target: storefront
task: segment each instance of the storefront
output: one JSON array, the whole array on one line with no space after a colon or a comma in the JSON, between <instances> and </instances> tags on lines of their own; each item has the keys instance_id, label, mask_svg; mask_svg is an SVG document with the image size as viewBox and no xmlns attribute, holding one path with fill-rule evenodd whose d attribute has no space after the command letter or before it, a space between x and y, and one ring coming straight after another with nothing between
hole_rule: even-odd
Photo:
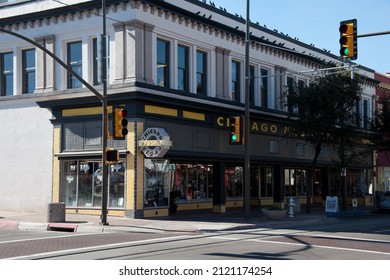
<instances>
[{"instance_id":1,"label":"storefront","mask_svg":"<svg viewBox=\"0 0 390 280\"><path fill-rule=\"evenodd\" d=\"M177 204L177 211L198 210L208 210L216 212L225 212L232 208L243 207L244 187L244 175L243 146L229 145L227 115L216 110L187 109L182 107L152 105L140 102L140 104L125 105L130 113L128 126L129 134L125 140L108 140L108 146L117 149L120 154L119 162L109 165L108 215L113 215L139 218L170 215L170 207L173 203ZM273 205L284 207L292 196L301 206L307 203L307 195L312 194L311 203L322 207L327 195L343 195L340 170L334 162L334 153L329 151L320 156L318 166L315 172L312 185L308 181L312 152L308 145L301 145L302 141L285 138L286 125L275 119L263 119L259 116L253 116L251 139L253 143L250 176L250 199L252 207L265 207ZM65 202L68 213L101 214L102 187L101 134L100 107L88 108L62 108L53 110L54 115L53 176L53 202ZM362 167L348 168L345 179L348 204L354 196L362 200L358 202L363 205L367 202L365 197L372 194L370 162L366 161ZM307 191L310 184L313 190Z\"/></svg>"},{"instance_id":2,"label":"storefront","mask_svg":"<svg viewBox=\"0 0 390 280\"><path fill-rule=\"evenodd\" d=\"M102 187L102 164L101 160L77 160L73 161L67 160L63 160L61 165L62 167L62 175L60 191L60 201L65 202L67 208L82 207L101 207ZM109 175L109 182L108 207L113 208L124 208L124 185L125 162L119 162L110 166Z\"/></svg>"}]
</instances>

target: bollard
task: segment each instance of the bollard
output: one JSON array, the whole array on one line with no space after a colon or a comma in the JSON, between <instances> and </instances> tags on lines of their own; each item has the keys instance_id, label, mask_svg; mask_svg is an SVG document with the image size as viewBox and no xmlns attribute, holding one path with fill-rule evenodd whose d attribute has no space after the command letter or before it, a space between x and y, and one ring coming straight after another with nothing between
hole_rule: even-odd
<instances>
[{"instance_id":1,"label":"bollard","mask_svg":"<svg viewBox=\"0 0 390 280\"><path fill-rule=\"evenodd\" d=\"M295 203L293 198L291 197L289 201L289 213L288 213L290 218L294 217L294 209Z\"/></svg>"}]
</instances>

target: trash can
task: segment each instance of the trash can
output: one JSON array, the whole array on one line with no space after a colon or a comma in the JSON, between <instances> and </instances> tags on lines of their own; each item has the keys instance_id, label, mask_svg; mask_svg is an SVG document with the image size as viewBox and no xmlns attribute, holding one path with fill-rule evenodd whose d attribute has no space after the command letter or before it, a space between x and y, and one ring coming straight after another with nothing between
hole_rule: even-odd
<instances>
[{"instance_id":1,"label":"trash can","mask_svg":"<svg viewBox=\"0 0 390 280\"><path fill-rule=\"evenodd\" d=\"M65 203L50 203L48 204L47 215L47 220L49 223L64 222L65 222Z\"/></svg>"}]
</instances>

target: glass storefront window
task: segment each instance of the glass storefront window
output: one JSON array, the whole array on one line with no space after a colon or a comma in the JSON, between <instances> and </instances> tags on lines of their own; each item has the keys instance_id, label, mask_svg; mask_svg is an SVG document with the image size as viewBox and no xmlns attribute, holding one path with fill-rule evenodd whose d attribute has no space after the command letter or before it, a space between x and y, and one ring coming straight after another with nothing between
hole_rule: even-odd
<instances>
[{"instance_id":1,"label":"glass storefront window","mask_svg":"<svg viewBox=\"0 0 390 280\"><path fill-rule=\"evenodd\" d=\"M243 167L241 166L227 166L225 172L225 177L226 195L227 199L235 199L240 198L240 200L243 196Z\"/></svg>"},{"instance_id":2,"label":"glass storefront window","mask_svg":"<svg viewBox=\"0 0 390 280\"><path fill-rule=\"evenodd\" d=\"M145 208L156 207L167 207L169 199L174 199L178 202L205 201L212 199L213 189L213 166L210 164L194 164L174 163L170 164L168 160L159 160L145 159L145 188L144 192L145 198Z\"/></svg>"},{"instance_id":3,"label":"glass storefront window","mask_svg":"<svg viewBox=\"0 0 390 280\"><path fill-rule=\"evenodd\" d=\"M303 169L285 169L285 195L286 197L293 196L305 196L307 192L307 170Z\"/></svg>"},{"instance_id":4,"label":"glass storefront window","mask_svg":"<svg viewBox=\"0 0 390 280\"><path fill-rule=\"evenodd\" d=\"M145 170L144 174L145 178L144 182L144 200L145 208L156 207L168 207L169 189L171 179L169 167L170 169L169 161L165 160L145 159L144 166L145 166Z\"/></svg>"},{"instance_id":5,"label":"glass storefront window","mask_svg":"<svg viewBox=\"0 0 390 280\"><path fill-rule=\"evenodd\" d=\"M101 161L85 160L79 160L75 161L63 161L62 183L61 194L61 201L66 203L66 207L101 207L102 185L102 165ZM108 195L109 207L124 207L124 178L125 166L123 162L121 162L110 166L109 171L109 193Z\"/></svg>"},{"instance_id":6,"label":"glass storefront window","mask_svg":"<svg viewBox=\"0 0 390 280\"><path fill-rule=\"evenodd\" d=\"M254 167L256 168L251 168L251 186L250 184L251 192L250 190L252 199L253 198L268 197L273 197L273 168L271 167Z\"/></svg>"},{"instance_id":7,"label":"glass storefront window","mask_svg":"<svg viewBox=\"0 0 390 280\"><path fill-rule=\"evenodd\" d=\"M372 178L370 170L366 169L361 169L359 170L347 170L347 178L346 176L347 184L347 191L348 197L362 197L373 194L372 185Z\"/></svg>"},{"instance_id":8,"label":"glass storefront window","mask_svg":"<svg viewBox=\"0 0 390 280\"><path fill-rule=\"evenodd\" d=\"M210 200L212 198L213 190L213 180L212 176L213 172L213 166L210 164L182 164L178 163L172 165L174 169L174 181L172 186L172 190L176 192L175 195L177 198L178 202Z\"/></svg>"},{"instance_id":9,"label":"glass storefront window","mask_svg":"<svg viewBox=\"0 0 390 280\"><path fill-rule=\"evenodd\" d=\"M378 177L378 183L377 190L382 191L386 191L390 190L390 167L378 167L378 174L377 179Z\"/></svg>"},{"instance_id":10,"label":"glass storefront window","mask_svg":"<svg viewBox=\"0 0 390 280\"><path fill-rule=\"evenodd\" d=\"M347 191L347 197L361 197L366 196L373 195L373 188L372 181L373 183L372 173L370 169L347 169L346 174L345 180ZM343 192L342 179L340 175L340 169L331 169L331 195L341 195Z\"/></svg>"}]
</instances>

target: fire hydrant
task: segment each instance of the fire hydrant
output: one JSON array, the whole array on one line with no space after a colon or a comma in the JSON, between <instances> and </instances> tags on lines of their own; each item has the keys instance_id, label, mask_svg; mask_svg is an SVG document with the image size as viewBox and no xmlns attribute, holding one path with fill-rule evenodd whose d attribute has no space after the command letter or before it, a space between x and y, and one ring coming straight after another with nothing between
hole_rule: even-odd
<instances>
[{"instance_id":1,"label":"fire hydrant","mask_svg":"<svg viewBox=\"0 0 390 280\"><path fill-rule=\"evenodd\" d=\"M289 201L289 211L288 213L290 218L294 217L294 210L295 202L293 198L291 197Z\"/></svg>"}]
</instances>

